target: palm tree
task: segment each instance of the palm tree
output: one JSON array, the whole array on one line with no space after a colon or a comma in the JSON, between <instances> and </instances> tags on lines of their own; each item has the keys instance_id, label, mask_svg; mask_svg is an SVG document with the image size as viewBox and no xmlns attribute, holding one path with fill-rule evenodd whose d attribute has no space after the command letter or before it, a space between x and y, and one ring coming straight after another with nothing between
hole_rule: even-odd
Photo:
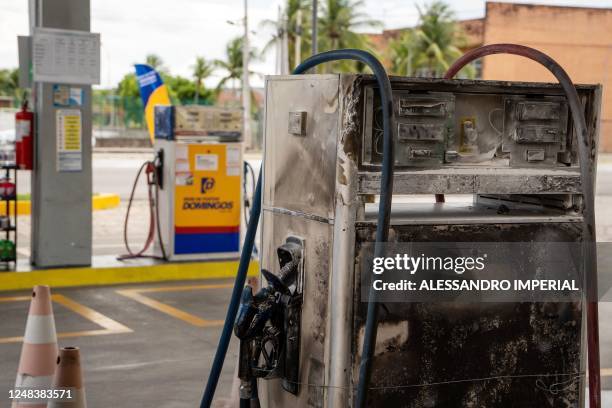
<instances>
[{"instance_id":1,"label":"palm tree","mask_svg":"<svg viewBox=\"0 0 612 408\"><path fill-rule=\"evenodd\" d=\"M321 15L318 22L320 34L319 37L319 45L321 50L331 50L345 48L354 48L365 49L369 48L369 43L366 36L355 31L362 29L377 29L382 28L382 23L376 20L371 19L366 13L358 11L364 6L364 0L327 0L322 4L321 11ZM339 65L341 70L354 69L355 63L344 63Z\"/></svg>"},{"instance_id":2,"label":"palm tree","mask_svg":"<svg viewBox=\"0 0 612 408\"><path fill-rule=\"evenodd\" d=\"M154 54L148 54L146 57L146 64L159 71L163 71L164 70L163 61L158 55Z\"/></svg>"},{"instance_id":3,"label":"palm tree","mask_svg":"<svg viewBox=\"0 0 612 408\"><path fill-rule=\"evenodd\" d=\"M311 14L310 12L312 5L310 0L287 0L284 9L284 16L287 22L286 29L287 30L289 67L294 67L298 65L298 61L295 61L295 52L296 40L299 34L301 39L300 52L300 62L306 58L310 53L311 47ZM282 34L283 26L283 21L271 20L263 20L259 27L271 29L274 33L272 37L264 47L261 54L264 54L273 49Z\"/></svg>"},{"instance_id":4,"label":"palm tree","mask_svg":"<svg viewBox=\"0 0 612 408\"><path fill-rule=\"evenodd\" d=\"M398 75L413 76L416 64L416 60L415 56L417 51L415 43L415 30L412 29L402 32L398 38L390 42L388 51L389 53L389 60L391 63L391 72Z\"/></svg>"},{"instance_id":5,"label":"palm tree","mask_svg":"<svg viewBox=\"0 0 612 408\"><path fill-rule=\"evenodd\" d=\"M236 81L240 81L243 71L243 58L242 54L243 42L243 37L238 37L231 40L226 46L226 60L215 60L214 63L215 66L224 70L226 74L219 82L217 86L217 92L229 81L234 92L236 91ZM249 58L251 60L257 59L257 51L253 48L251 48Z\"/></svg>"},{"instance_id":6,"label":"palm tree","mask_svg":"<svg viewBox=\"0 0 612 408\"><path fill-rule=\"evenodd\" d=\"M419 18L418 26L414 29L407 31L390 45L393 72L402 75L412 75L416 72L417 76L433 77L442 75L448 68L451 62L458 58L462 53L460 48L465 45L465 37L459 26L457 26L454 13L448 4L440 0L436 0L422 7L418 6ZM474 67L468 66L463 71L463 76L474 77Z\"/></svg>"},{"instance_id":7,"label":"palm tree","mask_svg":"<svg viewBox=\"0 0 612 408\"><path fill-rule=\"evenodd\" d=\"M193 74L195 85L195 98L194 102L197 106L199 103L199 98L201 89L202 81L206 78L210 76L214 70L214 64L201 57L197 57L195 65L193 67Z\"/></svg>"}]
</instances>

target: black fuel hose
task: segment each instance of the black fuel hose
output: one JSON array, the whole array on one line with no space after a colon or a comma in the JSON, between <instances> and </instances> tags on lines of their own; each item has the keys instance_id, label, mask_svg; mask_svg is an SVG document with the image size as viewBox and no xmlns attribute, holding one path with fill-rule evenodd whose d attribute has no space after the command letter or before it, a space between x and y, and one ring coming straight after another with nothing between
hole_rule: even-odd
<instances>
[{"instance_id":1,"label":"black fuel hose","mask_svg":"<svg viewBox=\"0 0 612 408\"><path fill-rule=\"evenodd\" d=\"M323 63L339 60L354 60L359 61L370 67L376 78L380 92L383 115L383 153L379 210L376 237L375 256L380 256L382 252L382 244L387 240L391 213L391 203L393 187L394 140L393 111L391 86L388 76L381 63L371 54L363 50L351 49L345 49L325 52L313 56L305 60L293 71L294 75L304 74L312 68ZM238 310L241 294L245 282L261 211L261 196L262 172L261 169L253 199L253 204L236 278L225 321L204 393L200 404L200 408L209 408L212 402L231 337L234 321ZM368 316L366 326L366 336L364 340L364 349L360 372L360 389L365 388L369 380L371 369L371 358L376 339L377 310L375 302L370 302L368 306ZM365 399L365 389L360 393L358 389L358 402L360 397L363 405ZM374 300L371 291L369 300ZM368 354L370 358L365 358Z\"/></svg>"},{"instance_id":2,"label":"black fuel hose","mask_svg":"<svg viewBox=\"0 0 612 408\"><path fill-rule=\"evenodd\" d=\"M594 201L594 185L593 170L591 166L591 154L596 147L589 142L588 131L582 105L575 87L568 74L554 59L538 50L529 47L513 44L491 44L474 49L466 53L452 64L444 78L451 79L466 65L479 58L494 54L510 54L522 56L537 62L549 70L559 82L566 96L570 110L578 147L578 156L580 169L582 192L584 204L583 215L585 223L585 255L583 259L587 280L586 284L587 300L587 342L589 389L589 408L601 408L600 356L599 343L597 258Z\"/></svg>"}]
</instances>

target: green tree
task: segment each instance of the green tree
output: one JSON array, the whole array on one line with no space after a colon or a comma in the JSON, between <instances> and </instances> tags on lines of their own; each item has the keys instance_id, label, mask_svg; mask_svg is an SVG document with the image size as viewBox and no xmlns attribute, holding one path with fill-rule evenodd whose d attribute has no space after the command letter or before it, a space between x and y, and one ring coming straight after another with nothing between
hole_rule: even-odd
<instances>
[{"instance_id":1,"label":"green tree","mask_svg":"<svg viewBox=\"0 0 612 408\"><path fill-rule=\"evenodd\" d=\"M195 89L194 88L195 98L194 102L197 106L199 103L200 94L202 89L202 81L211 75L214 70L214 64L208 61L202 57L197 57L195 65L193 67L193 73Z\"/></svg>"},{"instance_id":2,"label":"green tree","mask_svg":"<svg viewBox=\"0 0 612 408\"><path fill-rule=\"evenodd\" d=\"M166 76L164 79L164 83L166 83L170 97L174 104L192 104L197 97L198 99L198 104L204 104L209 105L214 103L215 95L213 91L201 86L199 92L196 94L196 84L190 79L178 75L176 76Z\"/></svg>"},{"instance_id":3,"label":"green tree","mask_svg":"<svg viewBox=\"0 0 612 408\"><path fill-rule=\"evenodd\" d=\"M116 99L107 99L108 103L112 103L115 107L121 122L128 127L142 127L144 123L144 117L143 112L144 108L141 100L139 87L135 73L127 73L120 81L117 86L116 93L119 97Z\"/></svg>"},{"instance_id":4,"label":"green tree","mask_svg":"<svg viewBox=\"0 0 612 408\"><path fill-rule=\"evenodd\" d=\"M388 51L391 64L391 72L397 75L408 76L414 76L414 72L416 64L416 57L415 30L411 29L403 32L401 34L397 39L390 42Z\"/></svg>"},{"instance_id":5,"label":"green tree","mask_svg":"<svg viewBox=\"0 0 612 408\"><path fill-rule=\"evenodd\" d=\"M229 41L229 42L226 46L226 56L224 60L215 60L214 62L215 66L225 71L225 76L222 77L217 86L218 91L224 87L229 81L233 90L236 91L236 83L241 81L243 70L243 58L242 53L243 45L243 41L242 37L238 37ZM251 48L249 55L250 60L257 60L257 49Z\"/></svg>"},{"instance_id":6,"label":"green tree","mask_svg":"<svg viewBox=\"0 0 612 408\"><path fill-rule=\"evenodd\" d=\"M151 66L153 68L159 72L163 71L167 71L166 70L164 66L163 61L159 55L152 53L146 56L145 60L147 65Z\"/></svg>"},{"instance_id":7,"label":"green tree","mask_svg":"<svg viewBox=\"0 0 612 408\"><path fill-rule=\"evenodd\" d=\"M288 48L288 60L290 68L297 66L298 62L295 59L295 49L297 41L297 37L300 36L300 62L310 55L311 49L311 12L312 2L309 0L286 0L284 8L284 12L287 24L286 24ZM264 54L274 49L281 34L284 26L283 21L271 20L264 20L261 24L262 28L270 28L274 33L272 37L264 47L261 54Z\"/></svg>"},{"instance_id":8,"label":"green tree","mask_svg":"<svg viewBox=\"0 0 612 408\"><path fill-rule=\"evenodd\" d=\"M448 4L440 0L436 0L423 6L417 6L419 21L416 28L406 32L390 45L392 68L393 72L402 75L409 74L429 77L442 76L452 62L462 55L461 47L465 46L465 36L456 22L454 13ZM474 77L474 68L470 66L464 69L462 74L468 77Z\"/></svg>"},{"instance_id":9,"label":"green tree","mask_svg":"<svg viewBox=\"0 0 612 408\"><path fill-rule=\"evenodd\" d=\"M135 73L128 73L121 79L117 86L117 94L122 97L140 97L139 87Z\"/></svg>"},{"instance_id":10,"label":"green tree","mask_svg":"<svg viewBox=\"0 0 612 408\"><path fill-rule=\"evenodd\" d=\"M319 48L322 50L332 50L346 48L368 49L370 45L366 35L357 32L357 30L370 29L379 29L383 27L380 21L372 19L365 13L360 11L364 6L364 0L328 0L322 3L321 11L318 23L319 35ZM336 65L336 69L345 70L356 70L361 71L364 66L350 62L344 62Z\"/></svg>"},{"instance_id":11,"label":"green tree","mask_svg":"<svg viewBox=\"0 0 612 408\"><path fill-rule=\"evenodd\" d=\"M19 98L19 78L18 69L16 68L14 69L0 69L0 95L9 96Z\"/></svg>"}]
</instances>

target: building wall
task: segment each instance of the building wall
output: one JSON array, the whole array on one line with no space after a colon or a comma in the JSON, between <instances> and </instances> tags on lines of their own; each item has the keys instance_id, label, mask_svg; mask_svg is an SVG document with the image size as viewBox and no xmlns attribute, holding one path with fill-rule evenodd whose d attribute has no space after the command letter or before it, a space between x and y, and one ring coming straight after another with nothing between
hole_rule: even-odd
<instances>
[{"instance_id":1,"label":"building wall","mask_svg":"<svg viewBox=\"0 0 612 408\"><path fill-rule=\"evenodd\" d=\"M612 9L540 6L523 4L488 2L486 6L484 37L484 44L509 42L525 45L541 50L551 56L564 67L574 82L603 84L603 98L601 119L600 150L612 153L612 63ZM496 55L484 57L483 65L483 78L487 79L555 82L556 80L547 70L536 63L522 57L515 56Z\"/></svg>"}]
</instances>

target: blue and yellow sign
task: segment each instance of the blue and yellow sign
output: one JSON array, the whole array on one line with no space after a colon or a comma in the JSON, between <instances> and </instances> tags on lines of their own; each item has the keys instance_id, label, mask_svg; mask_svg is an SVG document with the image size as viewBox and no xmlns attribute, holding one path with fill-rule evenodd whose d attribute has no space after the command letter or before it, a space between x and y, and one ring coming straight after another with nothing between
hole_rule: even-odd
<instances>
[{"instance_id":1,"label":"blue and yellow sign","mask_svg":"<svg viewBox=\"0 0 612 408\"><path fill-rule=\"evenodd\" d=\"M171 104L167 88L158 72L150 66L145 64L136 64L135 67L141 97L145 112L145 117L151 141L154 144L154 107L157 105L169 105Z\"/></svg>"},{"instance_id":2,"label":"blue and yellow sign","mask_svg":"<svg viewBox=\"0 0 612 408\"><path fill-rule=\"evenodd\" d=\"M241 187L242 156L240 144L198 144L176 143L175 180L175 254L217 253L222 252L239 252L240 239Z\"/></svg>"}]
</instances>

